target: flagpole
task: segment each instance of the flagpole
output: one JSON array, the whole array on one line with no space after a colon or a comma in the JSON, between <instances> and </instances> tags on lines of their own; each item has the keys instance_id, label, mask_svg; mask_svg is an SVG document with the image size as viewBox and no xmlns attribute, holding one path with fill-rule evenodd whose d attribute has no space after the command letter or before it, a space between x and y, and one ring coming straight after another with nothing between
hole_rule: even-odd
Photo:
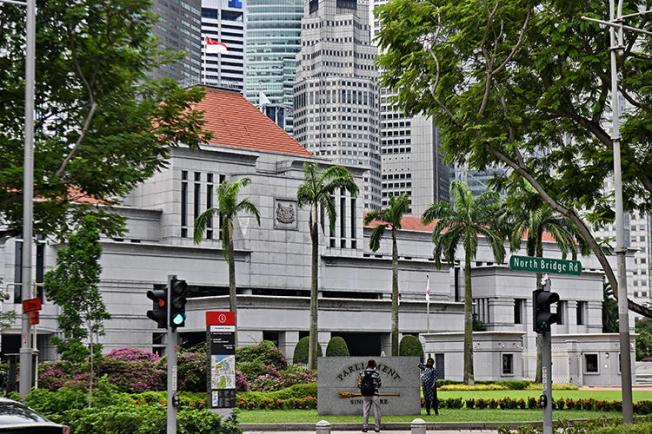
<instances>
[{"instance_id":1,"label":"flagpole","mask_svg":"<svg viewBox=\"0 0 652 434\"><path fill-rule=\"evenodd\" d=\"M427 333L430 333L430 295L429 290L430 292L429 281L429 275L427 275L427 288L426 292L427 310Z\"/></svg>"}]
</instances>

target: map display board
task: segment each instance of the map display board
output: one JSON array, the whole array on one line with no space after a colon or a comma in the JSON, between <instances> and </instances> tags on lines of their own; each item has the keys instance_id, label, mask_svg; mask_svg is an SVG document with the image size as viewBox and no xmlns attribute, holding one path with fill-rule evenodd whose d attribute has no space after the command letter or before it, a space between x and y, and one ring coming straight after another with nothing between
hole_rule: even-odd
<instances>
[{"instance_id":1,"label":"map display board","mask_svg":"<svg viewBox=\"0 0 652 434\"><path fill-rule=\"evenodd\" d=\"M208 361L209 365L208 374L209 396L207 401L209 408L222 409L235 407L236 372L235 363L235 332L236 324L234 312L213 312L206 312Z\"/></svg>"}]
</instances>

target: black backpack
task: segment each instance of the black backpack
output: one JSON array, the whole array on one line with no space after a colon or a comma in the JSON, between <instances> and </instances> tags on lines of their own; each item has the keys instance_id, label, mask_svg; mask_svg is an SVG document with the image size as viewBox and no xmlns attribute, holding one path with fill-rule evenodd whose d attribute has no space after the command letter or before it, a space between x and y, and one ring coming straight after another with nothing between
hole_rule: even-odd
<instances>
[{"instance_id":1,"label":"black backpack","mask_svg":"<svg viewBox=\"0 0 652 434\"><path fill-rule=\"evenodd\" d=\"M361 381L360 388L362 396L373 396L375 392L375 387L373 377L373 372L369 371L365 371L363 377Z\"/></svg>"}]
</instances>

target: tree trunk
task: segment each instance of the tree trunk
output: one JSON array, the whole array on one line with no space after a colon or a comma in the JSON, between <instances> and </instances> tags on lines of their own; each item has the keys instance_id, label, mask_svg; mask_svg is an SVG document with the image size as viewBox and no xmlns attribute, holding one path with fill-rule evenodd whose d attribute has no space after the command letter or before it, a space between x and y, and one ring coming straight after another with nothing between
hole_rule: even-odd
<instances>
[{"instance_id":1,"label":"tree trunk","mask_svg":"<svg viewBox=\"0 0 652 434\"><path fill-rule=\"evenodd\" d=\"M537 333L536 338L536 366L535 383L542 383L542 342L541 335ZM536 245L536 251L535 256L539 258L543 258L542 230L537 234ZM539 289L541 286L542 277L542 273L536 273L536 289Z\"/></svg>"},{"instance_id":2,"label":"tree trunk","mask_svg":"<svg viewBox=\"0 0 652 434\"><path fill-rule=\"evenodd\" d=\"M310 315L309 349L308 360L308 365L310 369L317 369L317 359L318 355L317 351L318 341L318 276L319 254L318 224L317 219L317 203L312 205L310 221L310 232L312 245L311 282Z\"/></svg>"},{"instance_id":3,"label":"tree trunk","mask_svg":"<svg viewBox=\"0 0 652 434\"><path fill-rule=\"evenodd\" d=\"M398 252L396 234L396 228L392 226L392 309L391 318L392 322L391 337L391 350L392 356L399 356L399 293L398 270Z\"/></svg>"},{"instance_id":4,"label":"tree trunk","mask_svg":"<svg viewBox=\"0 0 652 434\"><path fill-rule=\"evenodd\" d=\"M464 383L468 385L474 385L473 352L473 320L471 272L471 253L465 248L465 296L464 303L465 313L464 336Z\"/></svg>"},{"instance_id":5,"label":"tree trunk","mask_svg":"<svg viewBox=\"0 0 652 434\"><path fill-rule=\"evenodd\" d=\"M227 245L228 253L228 262L229 284L229 309L236 314L236 322L237 320L237 292L235 268L234 248L233 241L233 222L230 218L227 223L228 239ZM237 334L237 326L234 336L234 344L236 348L238 343Z\"/></svg>"}]
</instances>

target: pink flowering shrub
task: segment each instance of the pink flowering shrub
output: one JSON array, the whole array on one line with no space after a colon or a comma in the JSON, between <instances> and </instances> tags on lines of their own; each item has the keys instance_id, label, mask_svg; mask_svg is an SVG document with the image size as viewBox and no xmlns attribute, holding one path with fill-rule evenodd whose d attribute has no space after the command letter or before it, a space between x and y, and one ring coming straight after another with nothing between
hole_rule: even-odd
<instances>
[{"instance_id":1,"label":"pink flowering shrub","mask_svg":"<svg viewBox=\"0 0 652 434\"><path fill-rule=\"evenodd\" d=\"M99 376L106 375L110 384L114 385L119 391L126 392L135 393L153 390L165 390L166 374L165 370L160 368L157 363L150 361L143 360L135 361L128 361L110 357L105 357L100 364L98 372Z\"/></svg>"},{"instance_id":2,"label":"pink flowering shrub","mask_svg":"<svg viewBox=\"0 0 652 434\"><path fill-rule=\"evenodd\" d=\"M160 356L154 353L134 348L119 348L113 350L104 357L108 357L126 361L142 361L157 362L160 360Z\"/></svg>"},{"instance_id":3,"label":"pink flowering shrub","mask_svg":"<svg viewBox=\"0 0 652 434\"><path fill-rule=\"evenodd\" d=\"M39 365L38 379L39 387L53 391L55 391L64 386L66 382L71 379L66 372L64 362L60 361L55 361L53 362L44 362Z\"/></svg>"},{"instance_id":4,"label":"pink flowering shrub","mask_svg":"<svg viewBox=\"0 0 652 434\"><path fill-rule=\"evenodd\" d=\"M236 370L236 391L239 392L245 392L249 391L249 385L246 377L243 373L238 370Z\"/></svg>"}]
</instances>

